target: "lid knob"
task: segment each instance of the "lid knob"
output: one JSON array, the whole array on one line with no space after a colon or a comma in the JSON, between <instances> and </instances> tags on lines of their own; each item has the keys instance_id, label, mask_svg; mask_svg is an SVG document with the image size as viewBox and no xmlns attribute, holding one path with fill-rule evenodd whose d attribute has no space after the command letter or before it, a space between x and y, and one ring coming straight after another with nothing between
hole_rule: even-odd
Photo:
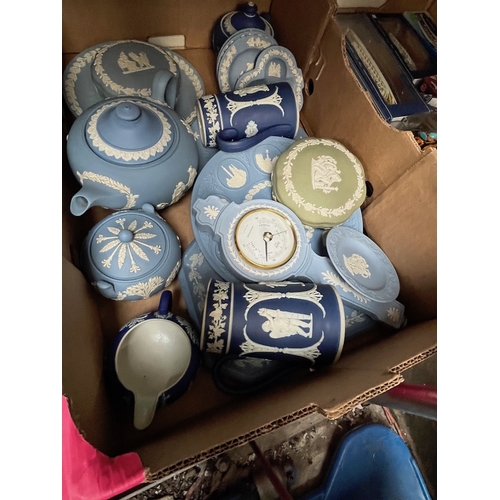
<instances>
[{"instance_id":1,"label":"lid knob","mask_svg":"<svg viewBox=\"0 0 500 500\"><path fill-rule=\"evenodd\" d=\"M128 102L126 103L121 103L116 106L116 113L119 118L126 121L133 121L139 118L141 111L139 107L133 103Z\"/></svg>"},{"instance_id":2,"label":"lid knob","mask_svg":"<svg viewBox=\"0 0 500 500\"><path fill-rule=\"evenodd\" d=\"M244 8L244 12L248 17L252 17L256 15L257 11L257 5L254 4L254 2L247 2Z\"/></svg>"},{"instance_id":3,"label":"lid knob","mask_svg":"<svg viewBox=\"0 0 500 500\"><path fill-rule=\"evenodd\" d=\"M127 229L123 229L125 230L121 230L118 236L119 240L123 243L127 243L131 242L134 238L134 237L133 233L129 230Z\"/></svg>"}]
</instances>

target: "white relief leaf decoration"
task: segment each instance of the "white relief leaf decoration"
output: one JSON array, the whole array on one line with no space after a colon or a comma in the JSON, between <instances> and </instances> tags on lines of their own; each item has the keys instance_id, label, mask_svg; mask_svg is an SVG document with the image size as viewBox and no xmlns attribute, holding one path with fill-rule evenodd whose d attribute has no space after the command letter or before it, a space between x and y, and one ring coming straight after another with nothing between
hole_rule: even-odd
<instances>
[{"instance_id":1,"label":"white relief leaf decoration","mask_svg":"<svg viewBox=\"0 0 500 500\"><path fill-rule=\"evenodd\" d=\"M134 235L134 239L139 240L144 240L153 238L157 236L156 234L150 233L137 233Z\"/></svg>"},{"instance_id":2,"label":"white relief leaf decoration","mask_svg":"<svg viewBox=\"0 0 500 500\"><path fill-rule=\"evenodd\" d=\"M109 232L115 235L118 235L120 233L120 229L115 227L108 227Z\"/></svg>"},{"instance_id":3,"label":"white relief leaf decoration","mask_svg":"<svg viewBox=\"0 0 500 500\"><path fill-rule=\"evenodd\" d=\"M123 300L127 297L134 296L138 296L145 299L151 296L153 292L163 285L164 281L160 276L156 276L151 278L145 283L139 283L129 286L125 291L117 293L117 300Z\"/></svg>"},{"instance_id":4,"label":"white relief leaf decoration","mask_svg":"<svg viewBox=\"0 0 500 500\"><path fill-rule=\"evenodd\" d=\"M130 242L129 244L130 248L134 251L134 253L144 260L149 261L149 259L145 252L135 243L134 242Z\"/></svg>"},{"instance_id":5,"label":"white relief leaf decoration","mask_svg":"<svg viewBox=\"0 0 500 500\"><path fill-rule=\"evenodd\" d=\"M102 252L106 252L114 248L120 244L121 243L120 240L116 239L113 240L105 245L100 251L102 254Z\"/></svg>"},{"instance_id":6,"label":"white relief leaf decoration","mask_svg":"<svg viewBox=\"0 0 500 500\"><path fill-rule=\"evenodd\" d=\"M119 250L118 257L118 268L121 270L125 261L126 253L127 249L126 245L122 245Z\"/></svg>"},{"instance_id":7,"label":"white relief leaf decoration","mask_svg":"<svg viewBox=\"0 0 500 500\"><path fill-rule=\"evenodd\" d=\"M205 215L211 219L216 219L219 213L219 209L217 207L213 206L208 206L204 208Z\"/></svg>"},{"instance_id":8,"label":"white relief leaf decoration","mask_svg":"<svg viewBox=\"0 0 500 500\"><path fill-rule=\"evenodd\" d=\"M136 229L137 225L137 221L135 220L131 222L128 228L129 230L133 232Z\"/></svg>"}]
</instances>

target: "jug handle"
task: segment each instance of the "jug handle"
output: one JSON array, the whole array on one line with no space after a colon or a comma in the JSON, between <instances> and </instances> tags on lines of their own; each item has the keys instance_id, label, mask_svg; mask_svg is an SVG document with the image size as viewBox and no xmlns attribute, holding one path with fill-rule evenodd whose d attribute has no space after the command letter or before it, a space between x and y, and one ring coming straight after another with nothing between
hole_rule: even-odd
<instances>
[{"instance_id":1,"label":"jug handle","mask_svg":"<svg viewBox=\"0 0 500 500\"><path fill-rule=\"evenodd\" d=\"M281 363L276 372L269 376L265 377L264 381L250 386L241 385L237 386L226 383L222 374L223 367L226 362L243 358L243 356L236 354L227 354L216 361L212 369L212 378L215 385L219 390L229 395L237 396L250 395L257 393L271 386L276 382L285 376L291 373L305 368L310 369L312 364L306 360L292 363Z\"/></svg>"},{"instance_id":2,"label":"jug handle","mask_svg":"<svg viewBox=\"0 0 500 500\"><path fill-rule=\"evenodd\" d=\"M166 69L162 69L157 71L153 77L151 95L152 98L167 104L172 109L174 109L177 100L178 82L177 77L170 71Z\"/></svg>"},{"instance_id":3,"label":"jug handle","mask_svg":"<svg viewBox=\"0 0 500 500\"><path fill-rule=\"evenodd\" d=\"M278 136L292 138L294 137L294 128L289 124L279 124L270 127L250 137L238 139L238 131L234 128L226 128L217 133L216 139L217 147L221 150L227 152L237 152L245 150L256 145L265 139L271 136Z\"/></svg>"},{"instance_id":4,"label":"jug handle","mask_svg":"<svg viewBox=\"0 0 500 500\"><path fill-rule=\"evenodd\" d=\"M158 309L158 313L161 315L166 315L170 313L172 302L172 292L169 290L165 290L162 294L160 298L160 301Z\"/></svg>"}]
</instances>

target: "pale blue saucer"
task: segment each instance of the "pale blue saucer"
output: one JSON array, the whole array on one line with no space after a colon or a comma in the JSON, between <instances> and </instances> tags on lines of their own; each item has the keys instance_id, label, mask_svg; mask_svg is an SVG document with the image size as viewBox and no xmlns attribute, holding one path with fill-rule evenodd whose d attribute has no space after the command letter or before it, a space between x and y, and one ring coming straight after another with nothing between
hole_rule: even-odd
<instances>
[{"instance_id":1,"label":"pale blue saucer","mask_svg":"<svg viewBox=\"0 0 500 500\"><path fill-rule=\"evenodd\" d=\"M383 250L364 234L352 228L344 226L336 226L329 231L326 238L326 245L328 254L335 268L342 277L352 288L373 301L383 303L394 301L398 296L400 289L400 283L396 270Z\"/></svg>"}]
</instances>

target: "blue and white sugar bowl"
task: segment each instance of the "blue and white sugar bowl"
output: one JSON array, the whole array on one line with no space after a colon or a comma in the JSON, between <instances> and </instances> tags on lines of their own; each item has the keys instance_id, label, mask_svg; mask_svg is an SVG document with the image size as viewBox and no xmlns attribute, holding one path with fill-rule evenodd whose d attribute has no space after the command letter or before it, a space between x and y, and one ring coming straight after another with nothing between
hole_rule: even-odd
<instances>
[{"instance_id":1,"label":"blue and white sugar bowl","mask_svg":"<svg viewBox=\"0 0 500 500\"><path fill-rule=\"evenodd\" d=\"M135 300L146 299L159 292L170 284L178 273L181 263L181 246L178 236L162 217L155 212L153 205L145 204L142 209L118 211L105 218L93 227L87 235L82 245L80 258L82 270L88 280L103 296L115 300Z\"/></svg>"},{"instance_id":2,"label":"blue and white sugar bowl","mask_svg":"<svg viewBox=\"0 0 500 500\"><path fill-rule=\"evenodd\" d=\"M193 130L175 111L160 103L145 98L133 97L118 97L104 100L83 111L73 124L67 137L67 153L70 167L82 187L73 197L70 204L71 214L80 216L93 205L116 210L137 208L148 202L159 210L178 201L193 184L198 168L198 154Z\"/></svg>"},{"instance_id":3,"label":"blue and white sugar bowl","mask_svg":"<svg viewBox=\"0 0 500 500\"><path fill-rule=\"evenodd\" d=\"M133 424L136 429L141 430L146 428L151 424L157 409L175 401L189 389L199 369L201 358L198 336L188 321L171 313L172 292L168 290L162 293L157 311L144 314L131 320L121 328L106 358L106 379L112 394L133 406L134 410Z\"/></svg>"},{"instance_id":4,"label":"blue and white sugar bowl","mask_svg":"<svg viewBox=\"0 0 500 500\"><path fill-rule=\"evenodd\" d=\"M258 6L253 2L247 2L242 9L229 12L222 16L216 23L212 31L212 47L217 54L226 40L232 35L238 31L249 28L259 29L274 37L274 31L272 25L262 16L258 14Z\"/></svg>"}]
</instances>

